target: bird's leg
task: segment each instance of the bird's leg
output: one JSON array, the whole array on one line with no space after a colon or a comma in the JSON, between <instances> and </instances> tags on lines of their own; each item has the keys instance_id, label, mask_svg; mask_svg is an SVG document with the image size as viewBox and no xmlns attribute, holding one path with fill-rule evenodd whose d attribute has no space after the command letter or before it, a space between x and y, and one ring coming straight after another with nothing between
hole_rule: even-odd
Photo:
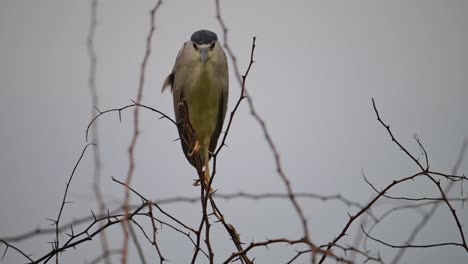
<instances>
[{"instance_id":1,"label":"bird's leg","mask_svg":"<svg viewBox=\"0 0 468 264\"><path fill-rule=\"evenodd\" d=\"M208 186L210 181L209 164L209 152L210 138L205 138L204 143L204 165L205 168L204 173L204 178L207 188ZM210 187L210 194L212 190Z\"/></svg>"},{"instance_id":2,"label":"bird's leg","mask_svg":"<svg viewBox=\"0 0 468 264\"><path fill-rule=\"evenodd\" d=\"M188 155L190 157L194 155L200 148L200 146L201 146L199 141L197 140L195 140L195 144L192 150Z\"/></svg>"}]
</instances>

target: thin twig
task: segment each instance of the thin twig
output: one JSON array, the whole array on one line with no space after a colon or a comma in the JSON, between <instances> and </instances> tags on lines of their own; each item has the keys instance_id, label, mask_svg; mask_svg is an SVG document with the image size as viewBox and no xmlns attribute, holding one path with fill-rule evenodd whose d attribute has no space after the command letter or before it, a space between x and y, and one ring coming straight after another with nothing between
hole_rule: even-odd
<instances>
[{"instance_id":1,"label":"thin twig","mask_svg":"<svg viewBox=\"0 0 468 264\"><path fill-rule=\"evenodd\" d=\"M97 106L99 105L98 94L96 84L97 62L97 57L94 45L94 39L97 23L97 16L98 0L91 0L90 21L87 39L87 47L90 64L88 82L91 98L91 118L95 116L98 112ZM98 126L96 125L92 133L92 137L91 141L98 146L94 149L94 177L93 188L98 208L99 215L100 214L104 213L106 206L104 201L100 184L101 182L101 171L102 167L100 155L98 132ZM100 235L100 240L103 253L104 263L110 264L109 254L106 254L109 250L108 242L106 233L104 230Z\"/></svg>"},{"instance_id":2,"label":"thin twig","mask_svg":"<svg viewBox=\"0 0 468 264\"><path fill-rule=\"evenodd\" d=\"M406 244L411 244L416 238L418 234L424 227L435 213L438 208L440 204L439 203L435 203L424 217L422 217L420 222L416 225L406 241ZM468 139L465 139L462 145L456 161L452 169L451 174L456 174L460 167L466 152L468 145ZM399 262L399 261L406 251L406 248L401 248L394 257L391 262L391 263L395 264ZM445 193L449 193L455 182L450 181L444 190Z\"/></svg>"},{"instance_id":3,"label":"thin twig","mask_svg":"<svg viewBox=\"0 0 468 264\"><path fill-rule=\"evenodd\" d=\"M82 151L80 156L74 167L68 180L66 184L65 192L64 193L60 207L58 215L56 219L57 220L48 219L52 221L55 226L55 240L53 243L53 248L57 249L60 247L59 238L59 226L60 220L64 207L67 202L66 203L66 198L70 184L77 168L83 157L86 151L89 146L95 146L94 142L86 145ZM58 264L59 262L59 258L57 253L56 256L56 263Z\"/></svg>"},{"instance_id":4,"label":"thin twig","mask_svg":"<svg viewBox=\"0 0 468 264\"><path fill-rule=\"evenodd\" d=\"M209 236L209 224L206 207L209 199L215 215L225 228L230 235L234 243L239 251L243 250L239 235L233 225L226 223L223 215L219 209L216 205L211 192L211 186L216 174L217 162L217 157L221 150L225 145L226 139L229 133L233 120L233 119L240 104L245 97L245 90L247 77L249 73L254 62L254 53L256 45L256 37L253 37L252 42L249 64L245 73L242 77L242 89L236 104L234 108L231 112L227 127L220 145L213 155L213 169L212 174L204 196L202 191L202 203L204 215L203 217L205 221L206 225L206 235ZM241 262L245 262L248 264L252 263L245 253L241 257ZM206 241L209 251L211 246L209 243L209 237L207 237ZM197 256L194 254L193 262ZM201 223L200 228L204 227ZM212 261L212 255L209 260Z\"/></svg>"},{"instance_id":5,"label":"thin twig","mask_svg":"<svg viewBox=\"0 0 468 264\"><path fill-rule=\"evenodd\" d=\"M151 244L153 244L160 259L160 263L162 264L165 260L165 258L163 257L158 245L157 242L156 238L157 230L155 222L155 218L153 214L152 207L152 201L150 200L148 200L149 215L151 219L151 222L153 230L152 231L153 235L153 239L151 242Z\"/></svg>"},{"instance_id":6,"label":"thin twig","mask_svg":"<svg viewBox=\"0 0 468 264\"><path fill-rule=\"evenodd\" d=\"M121 250L119 249L116 249L112 250L108 250L107 252L100 255L96 257L89 262L89 264L97 264L103 260L107 259L111 256L113 255L117 255L121 254Z\"/></svg>"},{"instance_id":7,"label":"thin twig","mask_svg":"<svg viewBox=\"0 0 468 264\"><path fill-rule=\"evenodd\" d=\"M119 120L120 122L121 120L121 112L126 109L134 107L138 108L139 107L150 110L157 113L162 116L158 117L161 119L166 119L170 121L176 126L177 126L176 122L170 117L164 113L152 107L147 106L142 104L135 103L118 108L111 109L104 111L98 113L90 122L87 127L85 134L86 141L88 141L88 139L89 131L94 122L100 117L105 114L114 112L118 112Z\"/></svg>"},{"instance_id":8,"label":"thin twig","mask_svg":"<svg viewBox=\"0 0 468 264\"><path fill-rule=\"evenodd\" d=\"M150 12L150 29L146 39L146 48L142 63L141 62L140 76L138 90L136 99L134 104L140 104L142 99L145 80L145 75L146 67L149 57L151 53L151 49L153 34L155 30L155 14L158 9L162 4L162 0L159 0ZM125 183L126 186L130 186L133 177L135 166L135 158L134 153L136 146L137 140L140 132L139 129L139 107L136 107L134 111L134 131L129 148L128 152L129 158L129 166ZM124 234L124 239L122 249L122 264L127 264L128 244L128 237L127 224L123 222L122 226ZM129 189L125 189L124 206L125 212L128 216L129 210L129 203L130 193Z\"/></svg>"},{"instance_id":9,"label":"thin twig","mask_svg":"<svg viewBox=\"0 0 468 264\"><path fill-rule=\"evenodd\" d=\"M140 261L140 263L145 264L147 263L144 254L143 250L136 234L133 228L132 223L134 223L133 218L132 221L128 221L128 227L129 233L132 238L134 242L135 248L136 246L137 251Z\"/></svg>"},{"instance_id":10,"label":"thin twig","mask_svg":"<svg viewBox=\"0 0 468 264\"><path fill-rule=\"evenodd\" d=\"M251 250L258 247L266 247L266 248L270 245L280 243L286 243L291 245L298 244L305 244L313 248L310 250L313 252L330 256L336 260L337 262L352 263L352 262L341 257L337 256L332 252L327 250L324 250L305 240L304 238L293 240L285 238L280 238L276 239L270 239L265 241L259 242L253 242L248 245L244 250L237 252L232 253L222 264L227 264L233 260L237 257L244 255Z\"/></svg>"},{"instance_id":11,"label":"thin twig","mask_svg":"<svg viewBox=\"0 0 468 264\"><path fill-rule=\"evenodd\" d=\"M243 192L230 193L224 194L217 192L211 195L216 199L229 200L244 199L256 201L256 200L285 199L290 199L287 193L262 193L258 194ZM343 197L342 195L324 195L312 193L295 193L295 197L302 199L312 199L326 202L334 200L339 201L346 205L361 209L365 206ZM9 242L19 242L35 236L44 235L55 233L55 227L53 228L36 228L18 235L0 238L2 240ZM191 197L177 196L173 197L153 200L153 204L162 205L182 203L194 203L200 201L200 197ZM92 215L78 218L60 226L59 229L59 233L69 230L71 226L75 226L85 224L93 219ZM122 208L110 210L111 216L122 212ZM450 201L467 201L468 198L449 198ZM128 206L132 209L138 208L141 204L135 205L136 204ZM95 216L101 218L106 216L106 214L102 213ZM428 204L432 204L436 202L440 202L440 200L436 201L428 202ZM424 204L419 205L424 207Z\"/></svg>"},{"instance_id":12,"label":"thin twig","mask_svg":"<svg viewBox=\"0 0 468 264\"><path fill-rule=\"evenodd\" d=\"M420 245L405 244L403 245L394 245L383 241L374 237L373 237L365 231L363 227L361 226L362 231L366 236L372 240L392 248L429 248L447 246L457 246L464 247L464 245L460 243L449 242L443 243L428 244Z\"/></svg>"},{"instance_id":13,"label":"thin twig","mask_svg":"<svg viewBox=\"0 0 468 264\"><path fill-rule=\"evenodd\" d=\"M255 110L253 102L246 89L244 82L245 76L241 77L236 57L229 45L228 38L228 29L221 15L220 0L215 0L216 13L216 17L223 31L224 47L232 61L238 82L242 89L242 96L246 96L247 101L251 114L261 127L265 138L273 154L275 160L276 170L284 184L289 195L289 198L294 207L302 225L305 240L309 242L309 232L306 218L303 211L294 195L290 181L284 172L282 168L280 155L266 126L265 122Z\"/></svg>"},{"instance_id":14,"label":"thin twig","mask_svg":"<svg viewBox=\"0 0 468 264\"><path fill-rule=\"evenodd\" d=\"M423 167L419 160L412 155L406 148L402 146L398 140L394 136L391 130L389 125L385 124L381 118L377 109L374 99L372 99L372 104L378 120L386 129L391 138L392 142L393 142L421 169L421 173L431 180L435 185L440 193L441 197L448 207L457 225L465 250L468 252L468 247L466 242L465 237L461 223L457 215L455 210L451 204L447 199L446 195L444 191L440 185L440 181L435 180L429 173L429 162L427 157L427 153L424 147L420 142L419 138L415 137L416 140L419 146L422 150L425 157L426 167Z\"/></svg>"},{"instance_id":15,"label":"thin twig","mask_svg":"<svg viewBox=\"0 0 468 264\"><path fill-rule=\"evenodd\" d=\"M437 186L439 191L441 194L444 201L448 206L456 222L462 238L464 248L468 251L466 244L463 231L459 220L453 208L445 195L444 191L440 188L440 182L436 181L433 177L429 175L429 162L426 158L426 165L425 167L395 138L391 130L389 125L384 122L381 118L376 106L374 99L372 99L372 105L376 115L378 121L386 130L391 139L417 166L421 171L411 176L394 181L381 191L378 194L368 205L367 208L369 209L379 198L384 196L387 191L396 185L407 181L423 175L428 177ZM346 233L346 232L350 226L359 215L363 213L364 208L356 214L352 216L350 214L350 218L345 226L339 235L333 241L328 244L327 249L331 249ZM422 150L424 156L427 158L427 153L417 137L418 144ZM326 254L320 259L319 263L323 263L326 257ZM365 176L364 179L368 182Z\"/></svg>"},{"instance_id":16,"label":"thin twig","mask_svg":"<svg viewBox=\"0 0 468 264\"><path fill-rule=\"evenodd\" d=\"M38 259L31 263L39 263L43 261L47 262L51 258L60 253L65 251L70 248L74 248L79 245L85 242L90 240L104 230L116 224L121 224L131 219L147 206L143 203L141 206L132 211L126 218L124 214L116 216L107 216L102 218L98 218L93 214L94 221L87 226L82 232L76 233L71 228L71 233L67 234L69 238L61 247L52 249L51 251ZM98 226L101 221L107 222L101 227ZM90 230L97 225L98 227L94 232Z\"/></svg>"},{"instance_id":17,"label":"thin twig","mask_svg":"<svg viewBox=\"0 0 468 264\"><path fill-rule=\"evenodd\" d=\"M6 246L4 252L3 252L1 260L3 261L4 258L9 248L11 248L18 252L19 253L30 261L33 262L33 261L30 257L30 255L25 253L21 250L15 246L2 239L0 239L0 243L1 242Z\"/></svg>"}]
</instances>

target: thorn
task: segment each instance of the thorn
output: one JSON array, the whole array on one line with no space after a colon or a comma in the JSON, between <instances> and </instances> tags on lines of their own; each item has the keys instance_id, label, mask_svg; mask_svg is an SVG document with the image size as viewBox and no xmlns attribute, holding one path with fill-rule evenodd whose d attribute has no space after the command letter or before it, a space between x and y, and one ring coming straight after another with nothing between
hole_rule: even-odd
<instances>
[{"instance_id":1,"label":"thorn","mask_svg":"<svg viewBox=\"0 0 468 264\"><path fill-rule=\"evenodd\" d=\"M90 210L94 219L94 221L97 221L97 219L93 211L91 210Z\"/></svg>"},{"instance_id":2,"label":"thorn","mask_svg":"<svg viewBox=\"0 0 468 264\"><path fill-rule=\"evenodd\" d=\"M118 111L119 118L119 122L122 123L121 110Z\"/></svg>"},{"instance_id":3,"label":"thorn","mask_svg":"<svg viewBox=\"0 0 468 264\"><path fill-rule=\"evenodd\" d=\"M103 113L99 110L97 106L93 107L100 113L98 114L102 114Z\"/></svg>"},{"instance_id":4,"label":"thorn","mask_svg":"<svg viewBox=\"0 0 468 264\"><path fill-rule=\"evenodd\" d=\"M6 246L1 258L2 262L3 261L9 247L9 246L7 243Z\"/></svg>"},{"instance_id":5,"label":"thorn","mask_svg":"<svg viewBox=\"0 0 468 264\"><path fill-rule=\"evenodd\" d=\"M53 223L50 225L52 226L57 224L57 221L50 218L47 218L47 220L48 220Z\"/></svg>"}]
</instances>

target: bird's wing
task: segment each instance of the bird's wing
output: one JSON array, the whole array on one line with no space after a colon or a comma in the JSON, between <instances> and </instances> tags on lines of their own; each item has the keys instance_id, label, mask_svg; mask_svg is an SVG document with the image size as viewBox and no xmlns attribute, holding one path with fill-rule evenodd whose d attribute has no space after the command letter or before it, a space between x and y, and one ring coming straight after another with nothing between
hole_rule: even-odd
<instances>
[{"instance_id":1,"label":"bird's wing","mask_svg":"<svg viewBox=\"0 0 468 264\"><path fill-rule=\"evenodd\" d=\"M185 72L189 69L180 58L185 48L185 42L177 56L172 72L166 79L163 85L163 92L166 87L171 86L171 90L173 94L173 101L174 111L181 143L184 154L189 162L195 167L199 164L203 164L203 161L199 160L201 156L197 155L188 156L195 144L195 138L193 129L190 124L189 119L188 107L185 100L184 92L184 86L186 82L182 79L180 79L180 76L186 76Z\"/></svg>"},{"instance_id":2,"label":"bird's wing","mask_svg":"<svg viewBox=\"0 0 468 264\"><path fill-rule=\"evenodd\" d=\"M188 109L183 92L183 89L174 89L174 106L176 119L178 126L178 130L181 143L184 154L189 162L196 168L201 168L204 163L203 158L197 153L190 156L189 154L192 150L195 145L196 138L195 137L195 132L191 125L189 121L189 114ZM178 93L178 96L175 94Z\"/></svg>"},{"instance_id":3,"label":"bird's wing","mask_svg":"<svg viewBox=\"0 0 468 264\"><path fill-rule=\"evenodd\" d=\"M214 131L210 141L210 145L209 150L212 153L214 153L216 148L219 136L220 135L222 130L226 112L227 110L228 95L228 91L227 86L225 89L224 87L220 96L219 112L215 130Z\"/></svg>"},{"instance_id":4,"label":"bird's wing","mask_svg":"<svg viewBox=\"0 0 468 264\"><path fill-rule=\"evenodd\" d=\"M180 63L180 61L179 59L185 47L186 42L184 44L180 50L179 51L176 58L173 68L171 72L166 78L162 86L161 92L164 92L170 85L171 92L172 92L174 88L175 76L176 70L178 67Z\"/></svg>"},{"instance_id":5,"label":"bird's wing","mask_svg":"<svg viewBox=\"0 0 468 264\"><path fill-rule=\"evenodd\" d=\"M175 75L175 71L173 68L173 70L166 78L163 84L161 91L161 93L163 92L170 86L171 91L173 90Z\"/></svg>"}]
</instances>

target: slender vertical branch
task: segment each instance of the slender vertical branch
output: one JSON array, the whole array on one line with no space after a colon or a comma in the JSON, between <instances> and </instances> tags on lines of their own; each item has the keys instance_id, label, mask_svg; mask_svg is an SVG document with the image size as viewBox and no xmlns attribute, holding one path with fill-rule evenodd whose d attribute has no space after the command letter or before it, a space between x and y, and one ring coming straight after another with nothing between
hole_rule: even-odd
<instances>
[{"instance_id":1,"label":"slender vertical branch","mask_svg":"<svg viewBox=\"0 0 468 264\"><path fill-rule=\"evenodd\" d=\"M152 209L153 205L151 200L148 200L149 216L151 220L152 229L153 239L151 242L151 244L153 244L158 255L160 259L160 263L162 264L165 260L165 258L163 257L159 247L157 243L156 235L157 233L157 229L155 221L155 218L153 214L153 210Z\"/></svg>"},{"instance_id":2,"label":"slender vertical branch","mask_svg":"<svg viewBox=\"0 0 468 264\"><path fill-rule=\"evenodd\" d=\"M236 75L236 78L242 90L242 95L246 97L251 114L260 126L270 149L273 154L277 171L286 188L290 200L293 205L302 225L304 239L309 242L309 231L306 217L295 196L290 182L283 170L279 153L267 128L265 122L256 111L252 100L248 93L247 89L245 87L245 76L241 76L237 61L237 59L229 45L228 38L228 29L221 15L220 0L215 0L216 16L223 32L223 37L224 47L232 61Z\"/></svg>"},{"instance_id":3,"label":"slender vertical branch","mask_svg":"<svg viewBox=\"0 0 468 264\"><path fill-rule=\"evenodd\" d=\"M141 62L140 76L138 90L136 99L134 104L140 104L142 99L143 93L143 89L145 81L145 75L146 67L151 51L152 40L155 29L155 14L158 9L162 4L162 0L159 0L151 10L150 13L150 29L146 39L146 48L142 63ZM126 180L125 182L126 186L130 186L134 172L135 166L135 159L134 154L138 137L140 132L139 129L139 107L134 108L134 131L133 135L128 152L129 158L129 168L127 174ZM122 250L122 264L127 264L128 246L128 242L129 238L128 235L127 225L124 220L122 224L124 234L124 238ZM124 205L125 213L128 216L129 208L130 190L127 188L125 191Z\"/></svg>"},{"instance_id":4,"label":"slender vertical branch","mask_svg":"<svg viewBox=\"0 0 468 264\"><path fill-rule=\"evenodd\" d=\"M64 193L59 211L57 218L54 220L48 219L54 222L55 228L55 241L53 244L54 250L58 250L60 247L59 234L59 226L60 220L64 207L67 202L66 200L69 188L73 177L79 164L81 161L86 151L89 146L95 146L95 144L91 143L86 145L82 151L80 156L74 167L70 176L66 184L65 192ZM59 252L57 251L55 255L57 264L59 263Z\"/></svg>"},{"instance_id":5,"label":"slender vertical branch","mask_svg":"<svg viewBox=\"0 0 468 264\"><path fill-rule=\"evenodd\" d=\"M98 0L91 0L91 9L89 29L87 39L87 47L90 64L88 79L88 85L91 97L91 119L100 112L97 109L99 104L98 95L96 84L97 64L97 58L94 44L94 40L97 23L97 16ZM98 134L98 127L97 123L92 132L91 141L96 144L97 148L94 148L94 176L93 189L97 204L99 214L104 213L106 206L103 197L101 187L101 177L102 165L100 153ZM108 252L109 248L106 232L104 229L100 234L100 240L103 253L103 259L106 264L111 264Z\"/></svg>"},{"instance_id":6,"label":"slender vertical branch","mask_svg":"<svg viewBox=\"0 0 468 264\"><path fill-rule=\"evenodd\" d=\"M128 227L129 233L134 242L135 248L136 246L137 251L140 261L141 264L147 264L142 247L135 232L133 228L132 223L134 223L134 222L133 218L131 221L128 221Z\"/></svg>"}]
</instances>

